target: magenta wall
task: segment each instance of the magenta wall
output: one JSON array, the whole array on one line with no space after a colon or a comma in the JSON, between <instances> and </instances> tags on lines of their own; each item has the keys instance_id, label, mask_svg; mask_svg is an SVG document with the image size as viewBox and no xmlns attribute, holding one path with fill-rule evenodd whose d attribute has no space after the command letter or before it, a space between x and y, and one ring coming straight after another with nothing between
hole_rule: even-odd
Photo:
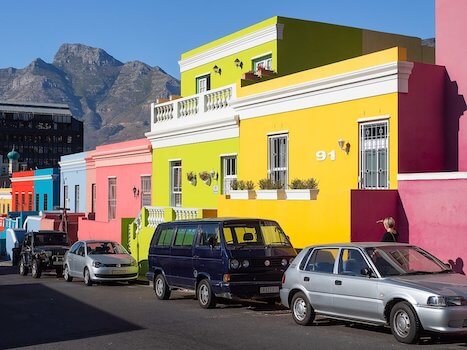
<instances>
[{"instance_id":1,"label":"magenta wall","mask_svg":"<svg viewBox=\"0 0 467 350\"><path fill-rule=\"evenodd\" d=\"M445 68L438 66L419 63L415 63L410 76L408 93L399 93L398 122L398 159L399 173L424 172L432 172L443 171L445 167L444 155L445 149L445 129L443 125L444 111L444 93L446 74Z\"/></svg>"},{"instance_id":2,"label":"magenta wall","mask_svg":"<svg viewBox=\"0 0 467 350\"><path fill-rule=\"evenodd\" d=\"M456 263L455 268L459 269L467 260L466 244L467 240L467 179L459 180L435 180L399 181L399 195L407 217L410 235L409 242L422 247L446 262L450 260Z\"/></svg>"},{"instance_id":3,"label":"magenta wall","mask_svg":"<svg viewBox=\"0 0 467 350\"><path fill-rule=\"evenodd\" d=\"M386 217L391 216L396 220L396 228L400 236L399 241L404 242L408 242L407 227L407 221L402 208L397 190L351 190L351 242L380 242L385 231L382 223L375 222Z\"/></svg>"},{"instance_id":4,"label":"magenta wall","mask_svg":"<svg viewBox=\"0 0 467 350\"><path fill-rule=\"evenodd\" d=\"M451 136L447 141L446 146L452 150L446 153L446 160L449 165L449 170L458 170L463 171L467 170L467 128L465 95L467 97L467 47L466 43L467 37L467 22L465 19L467 12L467 1L463 0L436 0L436 64L446 66L449 80L446 90L447 95L446 108L447 127L450 131Z\"/></svg>"}]
</instances>

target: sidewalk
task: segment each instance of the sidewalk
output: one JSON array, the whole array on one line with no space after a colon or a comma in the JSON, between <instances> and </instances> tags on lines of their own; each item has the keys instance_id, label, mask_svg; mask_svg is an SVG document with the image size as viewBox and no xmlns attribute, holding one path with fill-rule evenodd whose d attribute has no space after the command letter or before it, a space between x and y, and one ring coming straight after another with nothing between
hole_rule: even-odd
<instances>
[{"instance_id":1,"label":"sidewalk","mask_svg":"<svg viewBox=\"0 0 467 350\"><path fill-rule=\"evenodd\" d=\"M12 262L11 260L5 261L0 260L0 266L6 267L10 267L12 266Z\"/></svg>"}]
</instances>

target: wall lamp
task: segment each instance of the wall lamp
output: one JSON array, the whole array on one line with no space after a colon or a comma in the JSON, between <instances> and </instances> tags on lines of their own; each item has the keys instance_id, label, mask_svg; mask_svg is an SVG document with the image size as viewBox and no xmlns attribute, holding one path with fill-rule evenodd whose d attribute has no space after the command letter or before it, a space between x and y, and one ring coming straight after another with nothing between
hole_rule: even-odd
<instances>
[{"instance_id":1,"label":"wall lamp","mask_svg":"<svg viewBox=\"0 0 467 350\"><path fill-rule=\"evenodd\" d=\"M349 142L347 142L341 138L338 141L338 145L340 149L346 152L346 154L349 154L350 149L350 145L351 146Z\"/></svg>"},{"instance_id":2,"label":"wall lamp","mask_svg":"<svg viewBox=\"0 0 467 350\"><path fill-rule=\"evenodd\" d=\"M214 74L215 73L216 73L220 75L222 71L221 68L216 65L213 67Z\"/></svg>"},{"instance_id":3,"label":"wall lamp","mask_svg":"<svg viewBox=\"0 0 467 350\"><path fill-rule=\"evenodd\" d=\"M244 62L240 61L237 57L234 62L237 68L241 68L239 69L243 68L243 63Z\"/></svg>"},{"instance_id":4,"label":"wall lamp","mask_svg":"<svg viewBox=\"0 0 467 350\"><path fill-rule=\"evenodd\" d=\"M140 196L139 195L139 189L138 189L134 186L132 190L133 192L134 197Z\"/></svg>"}]
</instances>

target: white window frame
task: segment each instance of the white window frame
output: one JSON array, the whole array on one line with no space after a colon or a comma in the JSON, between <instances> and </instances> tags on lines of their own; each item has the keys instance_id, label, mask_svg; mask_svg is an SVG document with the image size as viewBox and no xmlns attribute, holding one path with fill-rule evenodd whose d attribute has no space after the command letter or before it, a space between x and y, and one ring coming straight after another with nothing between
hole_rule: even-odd
<instances>
[{"instance_id":1,"label":"white window frame","mask_svg":"<svg viewBox=\"0 0 467 350\"><path fill-rule=\"evenodd\" d=\"M389 139L390 135L389 124L389 120L385 119L381 120L359 123L359 189L386 189L390 188L390 184L389 177L390 173L389 154ZM386 128L386 136L367 139L363 133L370 127L377 127L380 125ZM375 150L375 162L376 168L370 170L367 164L365 155L365 152L370 150ZM366 174L372 170L376 174L375 176L374 183L366 183L368 182ZM380 160L384 160L386 165L386 169L379 168ZM386 171L386 176L383 180L379 174L384 171ZM386 150L385 155L381 159L381 150Z\"/></svg>"},{"instance_id":2,"label":"white window frame","mask_svg":"<svg viewBox=\"0 0 467 350\"><path fill-rule=\"evenodd\" d=\"M196 77L196 93L202 93L206 92L210 90L210 74L206 74L201 76ZM205 86L201 86L201 83L205 84L203 85Z\"/></svg>"},{"instance_id":3,"label":"white window frame","mask_svg":"<svg viewBox=\"0 0 467 350\"><path fill-rule=\"evenodd\" d=\"M108 220L112 220L116 219L117 201L117 179L114 177L109 177L108 180Z\"/></svg>"},{"instance_id":4,"label":"white window frame","mask_svg":"<svg viewBox=\"0 0 467 350\"><path fill-rule=\"evenodd\" d=\"M288 133L268 135L268 177L274 181L278 181L275 174L285 172L285 175L283 179L284 183L283 182L284 187L282 188L287 189L288 187L288 170L289 166L288 162L289 158L289 150ZM281 139L285 139L285 146L286 150L285 155L285 166L280 167L273 165L275 154L273 148L275 141ZM280 174L279 177L279 182L280 180ZM280 163L280 157L279 160Z\"/></svg>"},{"instance_id":5,"label":"white window frame","mask_svg":"<svg viewBox=\"0 0 467 350\"><path fill-rule=\"evenodd\" d=\"M265 55L255 58L252 59L253 71L254 72L256 73L258 71L258 67L260 66L268 70L272 70L272 54L265 54Z\"/></svg>"},{"instance_id":6,"label":"white window frame","mask_svg":"<svg viewBox=\"0 0 467 350\"><path fill-rule=\"evenodd\" d=\"M231 188L231 182L235 179L237 179L238 169L238 160L236 155L231 155L229 156L221 156L222 166L222 174L223 178L222 187L222 192L225 196L226 195L230 194ZM234 162L233 166L228 164L228 163L233 161L235 161ZM233 171L226 171L228 170L232 170L233 168ZM231 174L226 174L229 172Z\"/></svg>"},{"instance_id":7,"label":"white window frame","mask_svg":"<svg viewBox=\"0 0 467 350\"><path fill-rule=\"evenodd\" d=\"M148 206L152 205L151 204L151 190L152 184L151 185L152 178L151 180L151 175L142 175L141 178L141 207ZM146 182L149 182L149 188L147 187L148 183Z\"/></svg>"},{"instance_id":8,"label":"white window frame","mask_svg":"<svg viewBox=\"0 0 467 350\"><path fill-rule=\"evenodd\" d=\"M170 205L173 207L182 207L182 163L180 159L176 161L171 161L170 164ZM174 183L177 181L177 184Z\"/></svg>"}]
</instances>

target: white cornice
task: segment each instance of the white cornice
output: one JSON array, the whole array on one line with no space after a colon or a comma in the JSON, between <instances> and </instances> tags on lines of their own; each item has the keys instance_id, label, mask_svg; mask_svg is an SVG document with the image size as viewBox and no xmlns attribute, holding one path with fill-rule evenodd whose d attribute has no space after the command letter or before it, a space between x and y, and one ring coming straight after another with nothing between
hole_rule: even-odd
<instances>
[{"instance_id":1,"label":"white cornice","mask_svg":"<svg viewBox=\"0 0 467 350\"><path fill-rule=\"evenodd\" d=\"M0 193L0 200L11 200L12 198L11 192L10 194Z\"/></svg>"},{"instance_id":2,"label":"white cornice","mask_svg":"<svg viewBox=\"0 0 467 350\"><path fill-rule=\"evenodd\" d=\"M244 119L308 108L329 104L333 104L351 100L391 93L408 93L408 80L413 67L413 62L392 62L390 63L376 66L303 83L272 90L249 96L233 99L230 104L240 119Z\"/></svg>"},{"instance_id":3,"label":"white cornice","mask_svg":"<svg viewBox=\"0 0 467 350\"><path fill-rule=\"evenodd\" d=\"M266 27L227 42L179 61L180 69L180 73L208 63L227 56L232 55L250 48L275 40L282 40L284 25L279 23Z\"/></svg>"},{"instance_id":4,"label":"white cornice","mask_svg":"<svg viewBox=\"0 0 467 350\"><path fill-rule=\"evenodd\" d=\"M432 180L450 180L467 179L467 172L435 172L433 173L412 173L398 174L397 178L399 182L400 181L409 181Z\"/></svg>"},{"instance_id":5,"label":"white cornice","mask_svg":"<svg viewBox=\"0 0 467 350\"><path fill-rule=\"evenodd\" d=\"M86 162L84 157L80 159L66 160L60 161L59 164L62 173L63 172L77 170L85 170L86 166Z\"/></svg>"},{"instance_id":6,"label":"white cornice","mask_svg":"<svg viewBox=\"0 0 467 350\"><path fill-rule=\"evenodd\" d=\"M40 175L34 176L16 177L12 177L11 180L12 183L22 182L31 181L52 180L53 180L57 178L59 176L56 174L52 174L54 175Z\"/></svg>"}]
</instances>

